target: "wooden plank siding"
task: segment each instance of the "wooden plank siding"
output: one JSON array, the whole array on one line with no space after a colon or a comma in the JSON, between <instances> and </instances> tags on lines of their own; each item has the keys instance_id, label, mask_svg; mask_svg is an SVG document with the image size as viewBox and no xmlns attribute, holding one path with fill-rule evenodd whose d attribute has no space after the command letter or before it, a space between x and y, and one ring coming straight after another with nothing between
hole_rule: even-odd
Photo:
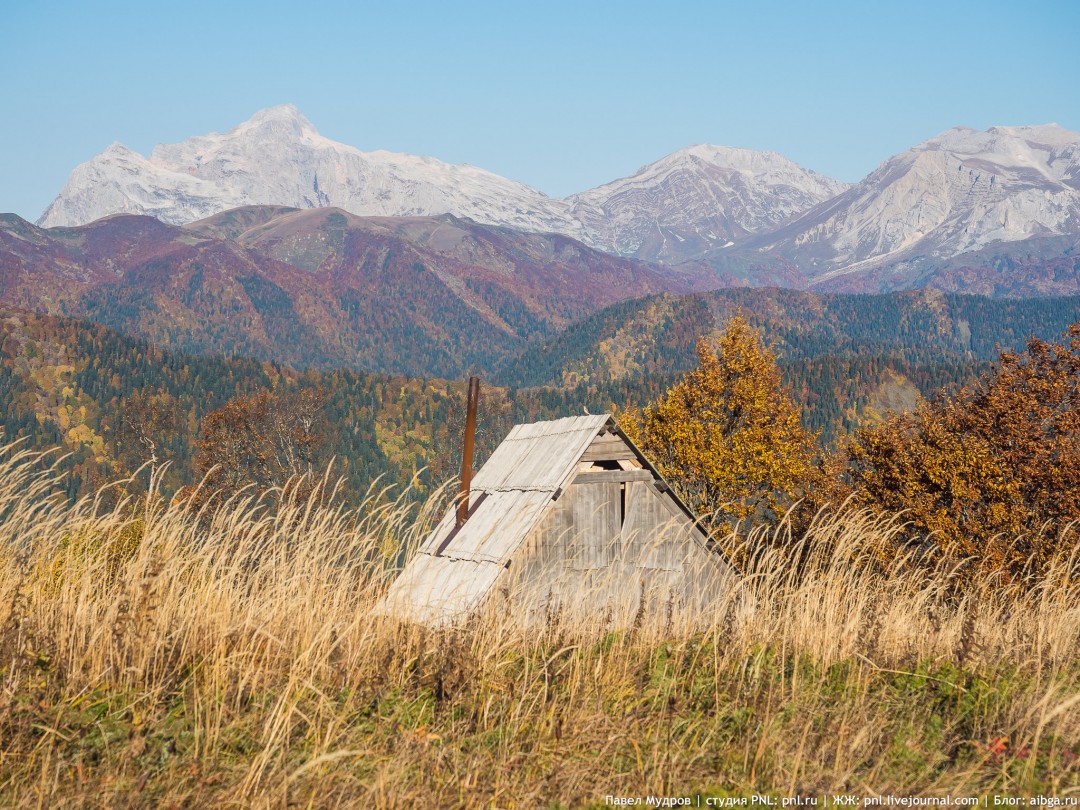
<instances>
[{"instance_id":1,"label":"wooden plank siding","mask_svg":"<svg viewBox=\"0 0 1080 810\"><path fill-rule=\"evenodd\" d=\"M659 534L658 530L671 521L671 516L647 482L631 482L626 484L626 518L621 529L621 537L624 553L638 565L645 568L669 568L670 554L663 554L662 546L671 544L671 538ZM656 547L661 540L661 548Z\"/></svg>"},{"instance_id":2,"label":"wooden plank siding","mask_svg":"<svg viewBox=\"0 0 1080 810\"><path fill-rule=\"evenodd\" d=\"M567 491L573 496L572 511L573 528L570 535L568 564L575 570L593 570L607 568L618 554L622 515L622 485L618 483L604 483L573 484Z\"/></svg>"},{"instance_id":3,"label":"wooden plank siding","mask_svg":"<svg viewBox=\"0 0 1080 810\"><path fill-rule=\"evenodd\" d=\"M637 455L632 448L625 443L620 436L612 434L601 434L594 439L581 457L581 461L610 461L636 459Z\"/></svg>"},{"instance_id":4,"label":"wooden plank siding","mask_svg":"<svg viewBox=\"0 0 1080 810\"><path fill-rule=\"evenodd\" d=\"M652 481L654 477L652 473L646 470L606 470L602 471L589 471L579 472L574 480L574 485L583 485L603 483L648 482Z\"/></svg>"}]
</instances>

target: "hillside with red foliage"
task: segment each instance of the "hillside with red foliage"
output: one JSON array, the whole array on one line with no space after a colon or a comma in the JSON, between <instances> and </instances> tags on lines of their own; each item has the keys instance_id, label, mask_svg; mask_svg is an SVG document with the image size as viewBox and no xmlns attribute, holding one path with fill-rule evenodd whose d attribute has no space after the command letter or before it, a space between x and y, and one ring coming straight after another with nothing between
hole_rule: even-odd
<instances>
[{"instance_id":1,"label":"hillside with red foliage","mask_svg":"<svg viewBox=\"0 0 1080 810\"><path fill-rule=\"evenodd\" d=\"M524 234L449 217L361 218L334 209L296 210L261 206L229 212L180 228L143 216L117 215L77 228L40 229L11 214L0 220L0 301L41 312L78 316L188 352L239 353L301 366L338 366L423 375L453 376L471 368L484 367L608 304L644 294L701 290L719 283L709 272L676 272L598 252L564 236Z\"/></svg>"}]
</instances>

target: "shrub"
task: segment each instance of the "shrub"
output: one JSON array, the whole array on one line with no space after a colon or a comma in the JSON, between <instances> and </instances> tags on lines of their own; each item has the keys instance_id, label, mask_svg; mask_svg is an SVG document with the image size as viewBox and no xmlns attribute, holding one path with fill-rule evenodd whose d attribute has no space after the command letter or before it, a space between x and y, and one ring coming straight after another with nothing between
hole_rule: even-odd
<instances>
[{"instance_id":1,"label":"shrub","mask_svg":"<svg viewBox=\"0 0 1080 810\"><path fill-rule=\"evenodd\" d=\"M918 410L857 431L847 449L849 480L859 502L887 511L904 510L916 530L928 533L936 551L947 558L969 558L976 561L971 573L997 573L1014 580L1042 570L1058 548L1076 542L1068 523L1080 519L1080 322L1071 326L1060 345L1032 339L1023 353L1002 353L997 370L976 385L962 390L956 397L923 404Z\"/></svg>"}]
</instances>

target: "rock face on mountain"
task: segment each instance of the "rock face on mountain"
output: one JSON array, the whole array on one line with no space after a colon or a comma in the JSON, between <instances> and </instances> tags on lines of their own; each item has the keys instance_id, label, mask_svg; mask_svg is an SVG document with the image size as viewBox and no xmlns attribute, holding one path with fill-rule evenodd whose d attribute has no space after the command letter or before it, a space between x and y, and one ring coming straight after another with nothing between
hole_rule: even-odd
<instances>
[{"instance_id":1,"label":"rock face on mountain","mask_svg":"<svg viewBox=\"0 0 1080 810\"><path fill-rule=\"evenodd\" d=\"M636 174L571 197L574 214L584 224L586 242L615 253L668 262L697 256L715 247L724 248L743 241L748 235L771 230L799 213L846 190L847 185L802 168L778 153L698 144L679 151L639 170Z\"/></svg>"},{"instance_id":2,"label":"rock face on mountain","mask_svg":"<svg viewBox=\"0 0 1080 810\"><path fill-rule=\"evenodd\" d=\"M568 214L568 206L527 186L469 165L452 165L430 158L379 151L366 153L321 136L295 106L285 105L266 109L226 133L189 138L177 144L157 146L147 159L118 144L76 168L63 190L37 222L42 226L80 225L113 213L147 214L172 224L182 224L245 205L272 205L311 208L335 206L362 216L417 216L447 213L525 230L579 235L581 228Z\"/></svg>"},{"instance_id":3,"label":"rock face on mountain","mask_svg":"<svg viewBox=\"0 0 1080 810\"><path fill-rule=\"evenodd\" d=\"M636 174L563 199L551 198L534 189L471 166L446 164L431 158L384 152L364 152L321 136L294 106L265 109L234 129L156 147L146 158L117 143L77 169L38 222L45 226L78 226L115 213L147 214L170 224L184 224L243 206L313 209L335 207L357 216L396 217L452 216L532 234L561 234L608 253L666 264L697 263L687 273L710 275L732 285L775 285L851 291L879 291L937 285L952 290L969 280L978 289L1012 296L1076 288L1072 246L1063 254L1047 238L1080 236L1080 134L1056 126L996 127L984 132L955 128L890 158L855 186L849 186L807 170L776 153L706 145L690 146L639 170ZM1015 244L1042 239L1019 252L1028 258L1055 260L1052 272L1025 258L1021 265L1031 278L1011 278ZM956 257L969 254L973 261L957 264Z\"/></svg>"},{"instance_id":4,"label":"rock face on mountain","mask_svg":"<svg viewBox=\"0 0 1080 810\"><path fill-rule=\"evenodd\" d=\"M891 266L894 272L886 287L912 286L931 264L992 245L1049 236L1080 234L1080 134L1052 125L1033 127L995 127L983 132L957 127L887 160L857 185L810 210L779 229L751 240L749 245L765 253L795 261L812 286L828 285L835 288L843 276L875 274Z\"/></svg>"},{"instance_id":5,"label":"rock face on mountain","mask_svg":"<svg viewBox=\"0 0 1080 810\"><path fill-rule=\"evenodd\" d=\"M242 206L336 207L360 216L425 216L447 214L533 233L560 233L615 254L673 262L694 257L704 249L772 227L847 187L802 168L775 153L701 145L687 148L640 170L636 175L566 199L553 199L530 187L471 166L446 164L432 158L378 151L366 153L323 137L295 107L288 105L266 109L232 130L156 147L148 159L117 143L75 170L62 191L37 222L44 227L81 225L114 213L148 214L170 224L182 224Z\"/></svg>"}]
</instances>

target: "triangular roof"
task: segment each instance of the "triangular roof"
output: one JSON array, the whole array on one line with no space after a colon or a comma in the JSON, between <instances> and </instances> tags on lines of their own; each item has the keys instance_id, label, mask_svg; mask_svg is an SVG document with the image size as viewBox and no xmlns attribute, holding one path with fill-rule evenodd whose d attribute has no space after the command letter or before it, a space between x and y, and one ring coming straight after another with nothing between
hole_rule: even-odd
<instances>
[{"instance_id":1,"label":"triangular roof","mask_svg":"<svg viewBox=\"0 0 1080 810\"><path fill-rule=\"evenodd\" d=\"M659 472L616 424L609 413L516 425L472 479L469 517L462 527L456 528L456 508L450 508L388 591L382 603L421 621L447 620L476 609L527 537L542 520L555 499L577 478L579 461L597 436L606 430L616 434L631 448L650 478L667 486ZM672 490L667 493L690 522L696 524L697 518ZM712 551L712 544L699 529L693 533L701 544Z\"/></svg>"}]
</instances>

